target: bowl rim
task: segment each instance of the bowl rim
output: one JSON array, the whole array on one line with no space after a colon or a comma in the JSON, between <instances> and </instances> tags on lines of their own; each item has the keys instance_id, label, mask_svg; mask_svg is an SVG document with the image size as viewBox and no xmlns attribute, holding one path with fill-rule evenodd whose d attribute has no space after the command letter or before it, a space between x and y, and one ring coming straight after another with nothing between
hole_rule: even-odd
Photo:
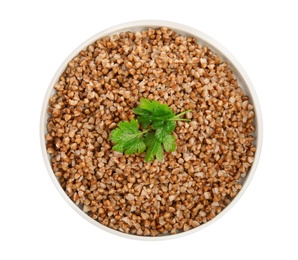
<instances>
[{"instance_id":1,"label":"bowl rim","mask_svg":"<svg viewBox=\"0 0 298 260\"><path fill-rule=\"evenodd\" d=\"M40 118L40 140L41 150L46 168L52 181L59 192L66 202L82 217L97 227L112 234L130 239L150 241L165 240L182 237L199 231L215 222L228 212L239 200L249 185L254 175L260 158L262 147L263 134L262 113L257 94L249 77L240 64L236 59L228 50L215 40L202 32L189 26L174 22L162 20L138 20L124 23L110 27L97 33L86 40L73 50L62 63L54 75L48 87L43 101ZM225 61L228 61L229 66L232 67L238 79L240 78L243 82L240 86L243 91L243 84L245 84L249 95L254 106L256 131L255 129L255 141L256 151L254 161L248 173L242 188L233 200L217 215L209 221L199 226L183 232L175 234L153 237L141 236L123 233L108 227L91 218L85 213L68 197L55 176L50 163L46 148L45 136L46 132L47 113L49 98L54 90L53 86L57 81L67 66L68 62L78 54L82 50L100 38L110 35L117 34L120 32L133 30L136 31L151 27L155 28L164 26L170 28L181 34L190 35L198 39L198 42L206 46L212 50Z\"/></svg>"}]
</instances>

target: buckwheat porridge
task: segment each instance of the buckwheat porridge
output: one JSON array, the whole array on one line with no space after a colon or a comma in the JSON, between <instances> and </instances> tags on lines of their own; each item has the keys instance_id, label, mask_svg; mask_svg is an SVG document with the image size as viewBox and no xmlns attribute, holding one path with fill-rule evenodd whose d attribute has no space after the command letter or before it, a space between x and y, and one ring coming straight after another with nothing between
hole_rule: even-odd
<instances>
[{"instance_id":1,"label":"buckwheat porridge","mask_svg":"<svg viewBox=\"0 0 298 260\"><path fill-rule=\"evenodd\" d=\"M210 221L226 207L241 190L242 182L254 160L255 149L254 142L254 109L248 97L243 93L231 68L209 49L199 44L195 38L182 36L168 28L162 27L133 33L125 32L98 40L83 50L70 62L54 87L57 92L50 97L49 103L46 141L53 171L68 196L88 215L102 224L116 230L126 233L144 236L156 236L186 231ZM112 150L113 144L110 139L111 131L116 128L119 122L131 120L136 117L132 109L138 105L141 98L157 101L170 107L175 114L191 109L185 116L190 122L178 121L173 134L176 139L176 150L172 152L164 152L162 161L145 162L143 153L129 155Z\"/></svg>"}]
</instances>

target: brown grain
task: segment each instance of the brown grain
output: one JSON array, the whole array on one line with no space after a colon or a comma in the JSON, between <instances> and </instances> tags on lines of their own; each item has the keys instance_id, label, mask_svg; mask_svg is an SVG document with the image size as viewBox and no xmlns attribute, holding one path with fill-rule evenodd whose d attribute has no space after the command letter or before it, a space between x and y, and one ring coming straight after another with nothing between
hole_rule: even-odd
<instances>
[{"instance_id":1,"label":"brown grain","mask_svg":"<svg viewBox=\"0 0 298 260\"><path fill-rule=\"evenodd\" d=\"M253 106L240 88L233 72L226 62L221 61L210 49L201 45L192 37L185 37L166 27L149 29L139 32L123 32L118 35L108 36L96 41L72 59L54 87L56 92L49 100L49 115L46 139L48 152L51 156L52 169L68 196L92 218L109 227L122 232L144 236L153 236L182 232L206 223L222 211L238 193L242 182L254 160L255 147L253 146L254 118ZM111 131L117 126L118 122L135 118L131 108L136 107L142 97L168 104L175 113L192 109L186 116L191 122L178 122L174 134L177 140L177 148L175 152L165 154L162 162L154 161L146 164L143 154L124 155L112 150L112 144L109 138Z\"/></svg>"}]
</instances>

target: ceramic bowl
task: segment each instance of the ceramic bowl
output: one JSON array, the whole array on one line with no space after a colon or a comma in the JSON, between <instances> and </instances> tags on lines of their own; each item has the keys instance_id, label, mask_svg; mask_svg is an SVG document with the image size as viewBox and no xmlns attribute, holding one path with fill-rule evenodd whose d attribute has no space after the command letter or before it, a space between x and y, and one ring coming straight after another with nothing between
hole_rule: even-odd
<instances>
[{"instance_id":1,"label":"ceramic bowl","mask_svg":"<svg viewBox=\"0 0 298 260\"><path fill-rule=\"evenodd\" d=\"M262 120L260 107L257 95L250 79L242 67L230 52L226 50L223 46L213 39L205 34L193 28L184 25L166 21L147 20L143 21L137 21L121 24L107 29L98 33L85 41L72 52L65 60L58 69L48 87L44 100L41 113L40 126L40 134L41 148L45 164L49 174L55 186L62 196L73 209L85 219L101 229L122 237L143 240L161 240L181 237L201 230L216 221L231 209L240 198L248 186L256 170L258 162L260 157L262 141ZM46 123L49 116L47 112L49 105L49 98L56 91L53 87L67 66L68 62L72 60L79 52L97 40L105 36L110 36L121 32L128 31L134 32L144 30L150 27L157 28L164 26L170 28L184 36L188 36L195 37L200 44L206 46L219 56L224 61L226 61L233 70L238 80L239 85L243 91L249 98L254 107L255 117L255 134L254 132L256 151L254 161L247 175L242 181L243 187L237 195L225 209L213 219L204 224L185 232L178 233L178 234L153 237L140 236L122 233L101 224L90 217L85 213L67 196L54 174L50 162L50 157L46 150L46 145L45 136L47 133Z\"/></svg>"}]
</instances>

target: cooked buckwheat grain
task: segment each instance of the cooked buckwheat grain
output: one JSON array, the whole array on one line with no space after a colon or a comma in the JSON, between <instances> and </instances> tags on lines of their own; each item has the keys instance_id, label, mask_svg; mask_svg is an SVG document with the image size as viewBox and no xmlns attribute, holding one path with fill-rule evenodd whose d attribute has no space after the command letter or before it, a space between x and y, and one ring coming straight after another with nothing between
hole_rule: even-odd
<instances>
[{"instance_id":1,"label":"cooked buckwheat grain","mask_svg":"<svg viewBox=\"0 0 298 260\"><path fill-rule=\"evenodd\" d=\"M118 35L108 36L96 41L72 59L54 87L56 91L49 99L49 115L46 139L48 152L51 156L52 169L68 196L92 218L104 225L122 232L144 236L156 236L162 234L173 234L191 229L209 221L222 211L238 193L241 188L241 183L253 162L256 149L253 143L254 121L254 109L247 96L243 93L231 68L208 48L197 43L195 38L182 36L167 27L154 29L150 28L140 32L123 32ZM186 115L190 122L178 122L174 134L177 140L177 148L175 152L165 153L162 163L156 160L150 163L144 162L144 154L125 155L112 150L112 144L109 138L112 130L117 127L118 122L135 118L132 108L136 107L142 97L168 104L175 113L191 109Z\"/></svg>"}]
</instances>

